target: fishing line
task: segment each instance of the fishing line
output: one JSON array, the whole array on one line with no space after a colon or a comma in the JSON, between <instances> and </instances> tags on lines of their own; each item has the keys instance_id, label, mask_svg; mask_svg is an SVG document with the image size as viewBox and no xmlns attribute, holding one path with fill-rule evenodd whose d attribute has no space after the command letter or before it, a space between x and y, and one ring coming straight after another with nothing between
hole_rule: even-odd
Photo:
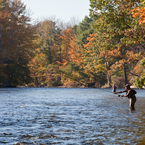
<instances>
[{"instance_id":1,"label":"fishing line","mask_svg":"<svg viewBox=\"0 0 145 145\"><path fill-rule=\"evenodd\" d=\"M113 93L111 94L117 95L117 96L122 98L121 95L115 94L114 94L115 93L108 90L101 88L98 89L101 90L102 90L106 92Z\"/></svg>"}]
</instances>

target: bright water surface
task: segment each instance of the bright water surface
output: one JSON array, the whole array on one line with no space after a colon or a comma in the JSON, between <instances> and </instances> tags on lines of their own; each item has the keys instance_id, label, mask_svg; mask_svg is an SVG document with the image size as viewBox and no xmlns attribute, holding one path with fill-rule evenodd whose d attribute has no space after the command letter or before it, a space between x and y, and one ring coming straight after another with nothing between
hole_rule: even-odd
<instances>
[{"instance_id":1,"label":"bright water surface","mask_svg":"<svg viewBox=\"0 0 145 145\"><path fill-rule=\"evenodd\" d=\"M47 144L50 145L54 144L63 145L121 145L140 145L145 144L145 90L137 90L137 95L136 111L129 111L128 100L127 98L122 98L118 97L112 93L110 89L77 89L55 88L5 88L0 90L0 144L13 145L11 144L20 145L43 145Z\"/></svg>"}]
</instances>

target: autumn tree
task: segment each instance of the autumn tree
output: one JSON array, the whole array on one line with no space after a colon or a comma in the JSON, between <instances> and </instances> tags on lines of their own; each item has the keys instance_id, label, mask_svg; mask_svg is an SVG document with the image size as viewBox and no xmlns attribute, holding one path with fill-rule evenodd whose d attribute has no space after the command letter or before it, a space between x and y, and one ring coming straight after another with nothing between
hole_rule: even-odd
<instances>
[{"instance_id":1,"label":"autumn tree","mask_svg":"<svg viewBox=\"0 0 145 145\"><path fill-rule=\"evenodd\" d=\"M97 29L97 32L100 36L102 33L102 40L105 40L101 43L100 44L100 48L102 52L100 56L104 56L107 63L108 64L110 64L108 68L108 72L110 72L112 68L115 71L122 70L124 71L125 83L129 82L128 81L127 78L127 74L130 73L131 69L129 69L129 65L130 61L129 62L130 56L127 54L131 54L132 50L135 54L136 53L137 47L141 44L142 40L143 40L139 34L139 31L144 30L139 26L138 26L136 22L133 18L131 13L131 9L137 7L140 1L134 0L136 1L129 1L131 0L124 1L116 0L118 1L107 0L109 1L90 0L90 7L91 5L90 16L93 17L99 17L99 18L96 22L95 28ZM131 33L133 32L133 29L135 33ZM112 64L114 66L111 68Z\"/></svg>"},{"instance_id":2,"label":"autumn tree","mask_svg":"<svg viewBox=\"0 0 145 145\"><path fill-rule=\"evenodd\" d=\"M61 40L60 35L61 37L61 31L57 26L55 21L49 20L46 19L46 20L38 22L36 25L36 32L37 38L36 42L38 46L36 50L33 52L35 56L31 57L31 60L29 64L30 68L31 76L33 79L32 83L29 85L38 86L43 85L48 86L52 86L58 82L59 85L59 82L56 76L57 76L57 70L56 61L59 60L60 60L61 56L60 55L61 49L60 44L61 46Z\"/></svg>"},{"instance_id":3,"label":"autumn tree","mask_svg":"<svg viewBox=\"0 0 145 145\"><path fill-rule=\"evenodd\" d=\"M140 35L140 39L142 43L141 43L144 48L145 44L145 40L144 42L145 36L144 30L145 26L145 1L141 1L140 5L137 7L131 10L132 14L135 20L136 18L138 22L138 18L139 20L139 24L142 29L139 29L141 30L137 33ZM145 65L145 56L144 58L145 53L144 52L142 57L139 56L141 55L138 55L138 58L139 61L134 69L136 72L137 70L137 75L139 71L140 74L137 76L136 76L132 79L135 84L138 88L143 88L141 87L145 85L145 67L144 69ZM133 60L136 60L137 56L137 55L136 55ZM144 59L141 59L142 58Z\"/></svg>"},{"instance_id":4,"label":"autumn tree","mask_svg":"<svg viewBox=\"0 0 145 145\"><path fill-rule=\"evenodd\" d=\"M0 7L0 58L0 68L1 72L0 77L1 83L3 83L7 80L10 86L11 85L23 85L24 83L28 83L30 80L30 74L28 66L29 58L31 54L33 46L33 41L34 37L35 29L30 23L30 19L31 18L26 15L26 6L19 0L9 1L11 0L1 0Z\"/></svg>"},{"instance_id":5,"label":"autumn tree","mask_svg":"<svg viewBox=\"0 0 145 145\"><path fill-rule=\"evenodd\" d=\"M68 29L67 31L63 31L62 40L63 48L65 51L67 55L63 60L63 62L60 62L60 67L63 73L63 80L64 84L69 85L80 86L82 85L87 87L88 86L94 85L98 83L98 86L102 85L106 80L106 75L105 77L103 66L102 69L100 64L100 66L96 64L98 57L97 58L98 52L98 50L94 47L98 46L94 44L96 44L95 34L91 34L94 32L94 28L92 27L93 23L93 19L89 18L90 17L85 17L85 19L77 26L77 30L76 33L72 33L72 29Z\"/></svg>"}]
</instances>

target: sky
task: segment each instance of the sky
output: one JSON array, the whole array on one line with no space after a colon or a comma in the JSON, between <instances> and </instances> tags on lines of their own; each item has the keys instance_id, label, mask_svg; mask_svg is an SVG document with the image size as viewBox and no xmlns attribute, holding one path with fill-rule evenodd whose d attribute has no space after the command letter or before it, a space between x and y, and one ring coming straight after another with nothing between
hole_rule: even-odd
<instances>
[{"instance_id":1,"label":"sky","mask_svg":"<svg viewBox=\"0 0 145 145\"><path fill-rule=\"evenodd\" d=\"M33 21L39 18L46 18L55 16L56 19L59 19L64 21L67 22L74 18L81 21L83 20L85 16L89 16L89 4L90 4L89 0L22 0L22 1L27 7L27 9L31 11L32 15L31 18L32 16Z\"/></svg>"}]
</instances>

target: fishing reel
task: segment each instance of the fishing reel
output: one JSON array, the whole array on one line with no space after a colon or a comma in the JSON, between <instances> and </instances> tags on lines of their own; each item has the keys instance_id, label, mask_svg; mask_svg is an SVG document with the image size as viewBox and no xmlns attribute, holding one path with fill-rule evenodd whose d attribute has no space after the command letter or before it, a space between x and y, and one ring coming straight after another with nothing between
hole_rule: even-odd
<instances>
[{"instance_id":1,"label":"fishing reel","mask_svg":"<svg viewBox=\"0 0 145 145\"><path fill-rule=\"evenodd\" d=\"M118 97L124 97L124 95L118 95Z\"/></svg>"}]
</instances>

